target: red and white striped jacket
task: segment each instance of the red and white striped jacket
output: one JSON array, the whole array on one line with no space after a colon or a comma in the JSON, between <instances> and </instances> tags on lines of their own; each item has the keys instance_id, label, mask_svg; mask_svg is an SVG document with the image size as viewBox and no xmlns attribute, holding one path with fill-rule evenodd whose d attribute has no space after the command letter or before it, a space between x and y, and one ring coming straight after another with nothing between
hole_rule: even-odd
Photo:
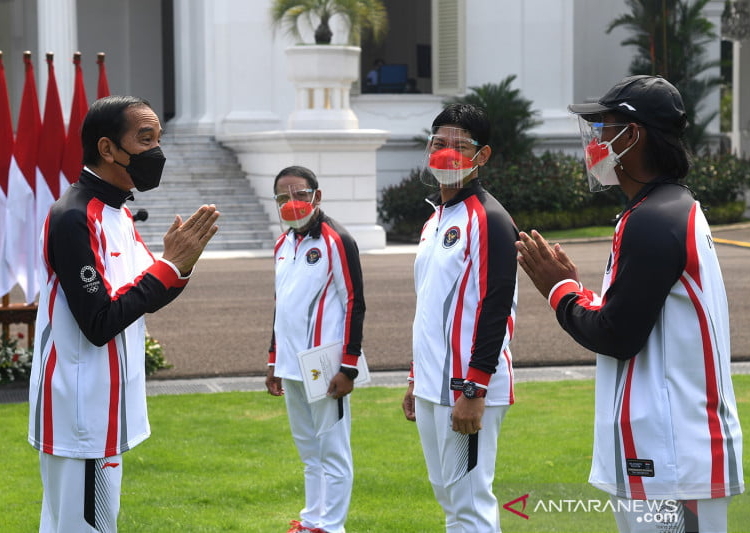
<instances>
[{"instance_id":1,"label":"red and white striped jacket","mask_svg":"<svg viewBox=\"0 0 750 533\"><path fill-rule=\"evenodd\" d=\"M734 495L744 491L742 467L742 438L730 372L730 340L728 306L722 277L709 226L699 206L687 189L677 183L662 182L646 186L624 211L617 224L600 297L567 279L550 292L550 302L562 327L581 344L597 354L595 434L590 483L612 494L631 499L706 499Z\"/></svg>"},{"instance_id":2,"label":"red and white striped jacket","mask_svg":"<svg viewBox=\"0 0 750 533\"><path fill-rule=\"evenodd\" d=\"M320 211L317 220L305 235L299 235L291 230L279 237L274 248L275 272L275 302L274 325L268 360L269 365L275 365L274 372L275 377L302 381L297 355L300 352L333 342L343 341L342 365L356 368L361 351L365 306L362 274L357 244L347 231L338 223Z\"/></svg>"},{"instance_id":3,"label":"red and white striped jacket","mask_svg":"<svg viewBox=\"0 0 750 533\"><path fill-rule=\"evenodd\" d=\"M489 406L514 404L512 359L509 345L514 333L517 302L517 268L515 242L518 238L518 232L510 216L501 204L480 186L479 180L474 179L449 202L439 206L423 227L415 261L414 271L417 300L413 329L413 363L414 395L437 404L452 405L461 393L456 387L466 379L488 388L485 403Z\"/></svg>"},{"instance_id":4,"label":"red and white striped jacket","mask_svg":"<svg viewBox=\"0 0 750 533\"><path fill-rule=\"evenodd\" d=\"M41 236L42 276L29 395L30 408L28 440L33 447L45 453L72 458L101 458L122 453L146 439L150 433L146 405L145 376L145 313L156 311L177 297L187 282L170 262L154 259L135 229L130 211L124 205L131 193L122 191L84 170L80 177L51 208Z\"/></svg>"}]
</instances>

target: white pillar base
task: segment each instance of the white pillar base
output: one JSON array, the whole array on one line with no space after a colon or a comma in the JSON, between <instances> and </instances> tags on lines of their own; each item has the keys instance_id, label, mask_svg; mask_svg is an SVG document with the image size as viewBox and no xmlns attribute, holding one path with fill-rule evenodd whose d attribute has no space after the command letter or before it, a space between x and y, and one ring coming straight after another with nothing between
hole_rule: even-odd
<instances>
[{"instance_id":1,"label":"white pillar base","mask_svg":"<svg viewBox=\"0 0 750 533\"><path fill-rule=\"evenodd\" d=\"M272 222L271 229L275 235L280 232L276 207L273 197L273 181L278 172L287 166L298 165L310 168L317 175L322 196L321 208L330 216L346 227L358 243L360 250L374 250L386 248L386 232L377 222L377 197L376 150L386 142L388 132L383 130L348 130L295 130L221 134L216 137L221 143L235 151L242 167Z\"/></svg>"}]
</instances>

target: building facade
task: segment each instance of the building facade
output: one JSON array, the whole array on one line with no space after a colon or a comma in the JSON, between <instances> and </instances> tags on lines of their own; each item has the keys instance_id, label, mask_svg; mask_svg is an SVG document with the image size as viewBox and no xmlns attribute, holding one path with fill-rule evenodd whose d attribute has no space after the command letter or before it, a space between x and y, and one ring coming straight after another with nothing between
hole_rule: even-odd
<instances>
[{"instance_id":1,"label":"building facade","mask_svg":"<svg viewBox=\"0 0 750 533\"><path fill-rule=\"evenodd\" d=\"M579 150L577 123L565 110L569 103L596 99L626 74L635 50L619 44L629 35L620 27L607 35L606 26L628 8L623 0L387 0L390 30L383 44L362 40L359 76L353 83L346 102L357 119L356 129L371 132L364 151L374 151L372 181L377 192L401 180L420 162L422 147L413 139L424 133L446 98L466 93L470 88L516 76L514 85L539 113L541 123L534 131L538 150ZM8 79L13 116L17 116L23 81L22 51L32 50L41 94L46 84L45 52L54 51L57 81L67 115L73 87L72 53L81 50L89 100L95 93L96 53L105 52L111 92L149 98L170 132L212 135L242 152L244 136L256 144L269 131L263 150L279 140L279 133L295 129L289 120L299 103L297 90L290 80L285 49L297 44L271 23L269 0L0 0L0 43ZM401 83L384 92L368 92L363 81L376 58L393 67ZM739 105L737 147L746 156L750 151L750 102ZM719 30L723 0L709 1L705 14ZM750 84L750 53L736 58L740 79ZM348 35L341 22L333 19L333 44L346 44ZM709 59L720 58L720 39L708 46ZM706 112L719 107L718 90L706 103ZM710 134L719 135L718 117L710 126ZM376 208L370 192L366 210ZM311 28L300 29L312 41ZM245 158L243 164L247 168L254 160Z\"/></svg>"}]
</instances>

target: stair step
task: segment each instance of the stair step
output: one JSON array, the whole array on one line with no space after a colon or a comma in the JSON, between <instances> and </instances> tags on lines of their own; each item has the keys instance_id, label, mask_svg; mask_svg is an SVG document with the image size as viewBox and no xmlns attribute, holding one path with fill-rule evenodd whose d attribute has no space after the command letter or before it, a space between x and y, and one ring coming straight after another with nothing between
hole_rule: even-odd
<instances>
[{"instance_id":1,"label":"stair step","mask_svg":"<svg viewBox=\"0 0 750 533\"><path fill-rule=\"evenodd\" d=\"M276 220L270 221L232 151L218 144L212 136L196 135L164 134L161 144L167 157L164 174L159 189L145 194L136 192L134 201L127 203L133 215L140 209L148 211L148 220L136 222L136 226L143 239L152 250L157 252L163 250L163 236L173 221L176 213L186 219L200 206L207 203L215 203L221 212L219 222L220 230L208 245L206 250L239 250L272 248L276 235L267 228Z\"/></svg>"}]
</instances>

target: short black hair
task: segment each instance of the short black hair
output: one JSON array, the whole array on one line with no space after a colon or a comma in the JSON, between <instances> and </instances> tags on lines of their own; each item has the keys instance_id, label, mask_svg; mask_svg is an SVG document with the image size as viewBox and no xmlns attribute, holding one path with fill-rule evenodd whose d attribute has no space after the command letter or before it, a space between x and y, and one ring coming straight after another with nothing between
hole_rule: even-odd
<instances>
[{"instance_id":1,"label":"short black hair","mask_svg":"<svg viewBox=\"0 0 750 533\"><path fill-rule=\"evenodd\" d=\"M83 152L83 164L94 166L101 162L98 146L98 141L103 137L109 138L119 146L123 135L128 130L128 122L126 112L128 108L136 106L144 106L152 109L151 104L143 98L131 96L109 96L96 100L90 107L84 119L81 130L81 137Z\"/></svg>"},{"instance_id":2,"label":"short black hair","mask_svg":"<svg viewBox=\"0 0 750 533\"><path fill-rule=\"evenodd\" d=\"M318 181L312 170L302 166L289 166L280 171L275 178L273 186L275 194L276 191L275 187L280 178L288 175L300 177L306 180L307 183L310 188L316 190L318 189Z\"/></svg>"},{"instance_id":3,"label":"short black hair","mask_svg":"<svg viewBox=\"0 0 750 533\"><path fill-rule=\"evenodd\" d=\"M488 144L490 137L490 122L484 109L470 104L458 103L454 103L449 105L433 120L431 132L434 133L439 127L452 125L457 126L470 133L472 139L478 142L480 147Z\"/></svg>"}]
</instances>

